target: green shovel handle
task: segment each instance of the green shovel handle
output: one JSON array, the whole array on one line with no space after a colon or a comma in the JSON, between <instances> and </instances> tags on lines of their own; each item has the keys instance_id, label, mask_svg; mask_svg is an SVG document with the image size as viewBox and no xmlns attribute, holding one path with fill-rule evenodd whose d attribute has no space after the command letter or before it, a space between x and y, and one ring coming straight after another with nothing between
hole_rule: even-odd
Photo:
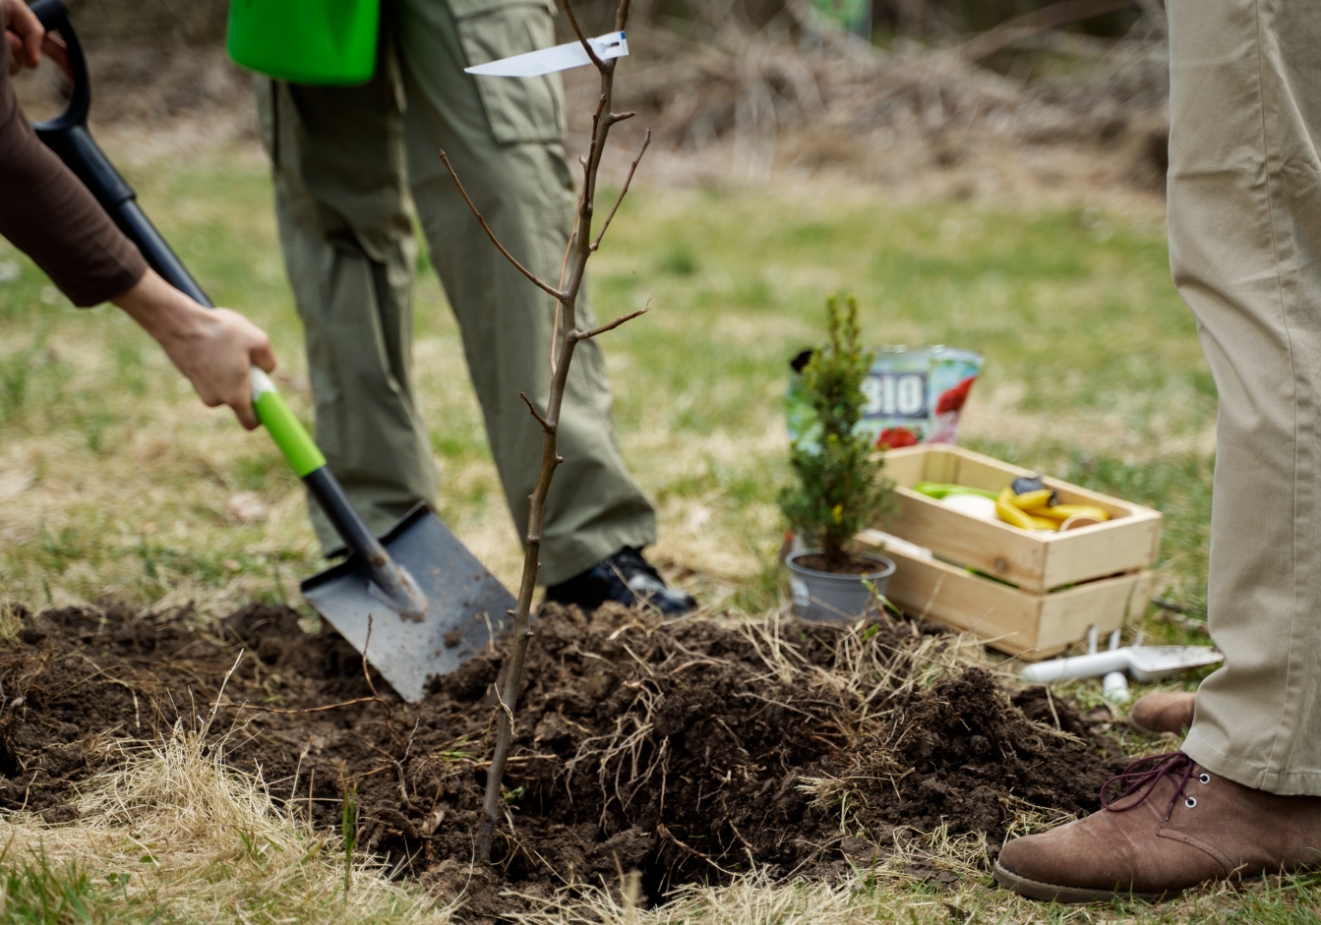
<instances>
[{"instance_id":1,"label":"green shovel handle","mask_svg":"<svg viewBox=\"0 0 1321 925\"><path fill-rule=\"evenodd\" d=\"M403 619L422 620L430 607L427 598L407 571L396 566L380 542L366 527L328 467L324 456L285 402L268 375L255 366L250 371L253 404L259 419L351 551L361 558L363 568L384 595L384 599Z\"/></svg>"},{"instance_id":2,"label":"green shovel handle","mask_svg":"<svg viewBox=\"0 0 1321 925\"><path fill-rule=\"evenodd\" d=\"M250 370L253 405L258 417L298 476L304 478L326 465L326 460L307 431L288 406L268 375L256 366Z\"/></svg>"}]
</instances>

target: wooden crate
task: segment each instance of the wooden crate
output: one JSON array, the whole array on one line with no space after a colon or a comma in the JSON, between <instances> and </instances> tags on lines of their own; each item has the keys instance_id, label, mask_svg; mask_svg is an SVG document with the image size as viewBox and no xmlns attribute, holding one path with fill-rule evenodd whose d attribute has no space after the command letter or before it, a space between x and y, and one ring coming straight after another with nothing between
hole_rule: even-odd
<instances>
[{"instance_id":1,"label":"wooden crate","mask_svg":"<svg viewBox=\"0 0 1321 925\"><path fill-rule=\"evenodd\" d=\"M1062 503L1095 505L1109 512L1111 521L1062 533L1030 532L999 522L986 521L961 513L911 489L918 481L953 483L997 492L1016 478L1033 472L955 446L927 445L889 451L886 474L896 482L897 509L883 525L887 533L932 552L933 559L891 547L884 552L896 561L898 570L891 579L886 595L905 610L977 635L991 646L1029 660L1048 657L1085 638L1090 626L1105 634L1144 614L1151 592L1150 566L1158 554L1161 520L1159 512L1047 477L1044 484L1057 490ZM858 539L876 545L884 540L876 531L864 531Z\"/></svg>"},{"instance_id":2,"label":"wooden crate","mask_svg":"<svg viewBox=\"0 0 1321 925\"><path fill-rule=\"evenodd\" d=\"M952 445L924 445L887 452L887 475L896 482L897 509L885 523L885 531L931 551L940 558L996 576L1024 590L1040 592L1150 566L1158 555L1162 515L1156 511L1048 477L1042 481L1058 491L1061 503L1094 505L1107 511L1112 518L1107 522L1062 533L1025 531L998 521L984 521L964 514L910 489L920 481L951 483L998 492L1015 478L1034 474L1030 471Z\"/></svg>"},{"instance_id":3,"label":"wooden crate","mask_svg":"<svg viewBox=\"0 0 1321 925\"><path fill-rule=\"evenodd\" d=\"M1095 626L1102 637L1145 612L1151 593L1151 572L1142 570L1084 583L1051 593L1033 593L996 582L937 560L920 558L889 547L883 553L894 560L898 568L888 584L887 597L908 612L974 634L993 648L1031 660L1052 656L1086 637L1089 627ZM876 535L869 530L860 537L865 540Z\"/></svg>"}]
</instances>

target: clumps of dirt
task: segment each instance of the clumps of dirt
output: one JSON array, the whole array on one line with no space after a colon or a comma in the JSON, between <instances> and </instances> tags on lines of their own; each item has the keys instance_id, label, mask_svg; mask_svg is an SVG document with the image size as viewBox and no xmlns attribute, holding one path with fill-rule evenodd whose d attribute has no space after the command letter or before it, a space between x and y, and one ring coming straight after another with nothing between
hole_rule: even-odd
<instances>
[{"instance_id":1,"label":"clumps of dirt","mask_svg":"<svg viewBox=\"0 0 1321 925\"><path fill-rule=\"evenodd\" d=\"M160 738L179 720L199 725L220 697L210 734L223 737L227 762L263 776L269 789L334 838L340 830L344 795L356 794L359 845L390 857L441 896L464 895L469 916L493 916L568 884L615 882L621 870L638 869L645 894L654 902L679 883L722 879L752 864L785 874L832 877L848 870L845 859L888 857L904 832L969 833L994 848L1031 805L1056 814L1095 810L1098 787L1120 758L1118 747L1070 705L1037 689L1009 695L987 670L958 666L952 638L931 627L886 618L860 626L662 621L610 605L587 617L575 609L546 608L536 622L520 697L515 747L504 782L507 815L489 871L470 867L486 778L489 724L508 645L497 645L434 684L422 704L402 704L337 634L306 634L292 609L252 605L207 630L186 614L162 621L124 613L61 611L24 615L24 631L0 649L0 808L44 809L51 818L68 818L71 789L108 760L105 744L113 738ZM229 675L240 647L247 653Z\"/></svg>"},{"instance_id":2,"label":"clumps of dirt","mask_svg":"<svg viewBox=\"0 0 1321 925\"><path fill-rule=\"evenodd\" d=\"M926 690L898 697L883 729L854 754L857 764L848 776L864 779L887 775L898 779L894 797L858 813L864 820L873 814L883 821L929 832L943 824L952 833L986 832L992 853L997 852L1016 804L1071 811L1096 809L1100 788L1113 772L1113 762L1088 760L1089 745L1101 745L1101 754L1122 762L1121 749L1110 739L1090 743L1090 726L1072 703L1054 698L1054 729L1045 717L1031 718L1037 704L1052 696L1043 688L1032 688L1007 698L989 672L973 667Z\"/></svg>"}]
</instances>

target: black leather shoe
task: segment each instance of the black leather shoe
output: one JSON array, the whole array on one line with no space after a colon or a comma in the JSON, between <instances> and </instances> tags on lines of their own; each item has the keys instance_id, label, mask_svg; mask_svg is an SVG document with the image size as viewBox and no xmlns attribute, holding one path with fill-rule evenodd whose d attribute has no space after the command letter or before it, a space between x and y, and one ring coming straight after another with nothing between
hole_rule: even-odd
<instances>
[{"instance_id":1,"label":"black leather shoe","mask_svg":"<svg viewBox=\"0 0 1321 925\"><path fill-rule=\"evenodd\" d=\"M592 568L556 585L547 588L544 601L565 604L575 604L588 613L607 601L614 601L630 607L645 604L656 607L664 616L678 616L696 609L696 600L684 591L668 588L654 567L650 565L636 548L625 547Z\"/></svg>"}]
</instances>

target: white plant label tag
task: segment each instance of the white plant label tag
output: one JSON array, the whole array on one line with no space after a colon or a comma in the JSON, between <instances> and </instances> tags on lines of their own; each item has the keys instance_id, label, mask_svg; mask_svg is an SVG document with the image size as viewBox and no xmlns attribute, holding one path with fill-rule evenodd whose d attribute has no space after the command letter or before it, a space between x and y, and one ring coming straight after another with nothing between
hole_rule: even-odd
<instances>
[{"instance_id":1,"label":"white plant label tag","mask_svg":"<svg viewBox=\"0 0 1321 925\"><path fill-rule=\"evenodd\" d=\"M535 77L589 64L591 59L581 42L576 41L466 68L465 73L482 76ZM613 32L587 40L598 57L603 61L629 55L625 32Z\"/></svg>"}]
</instances>

